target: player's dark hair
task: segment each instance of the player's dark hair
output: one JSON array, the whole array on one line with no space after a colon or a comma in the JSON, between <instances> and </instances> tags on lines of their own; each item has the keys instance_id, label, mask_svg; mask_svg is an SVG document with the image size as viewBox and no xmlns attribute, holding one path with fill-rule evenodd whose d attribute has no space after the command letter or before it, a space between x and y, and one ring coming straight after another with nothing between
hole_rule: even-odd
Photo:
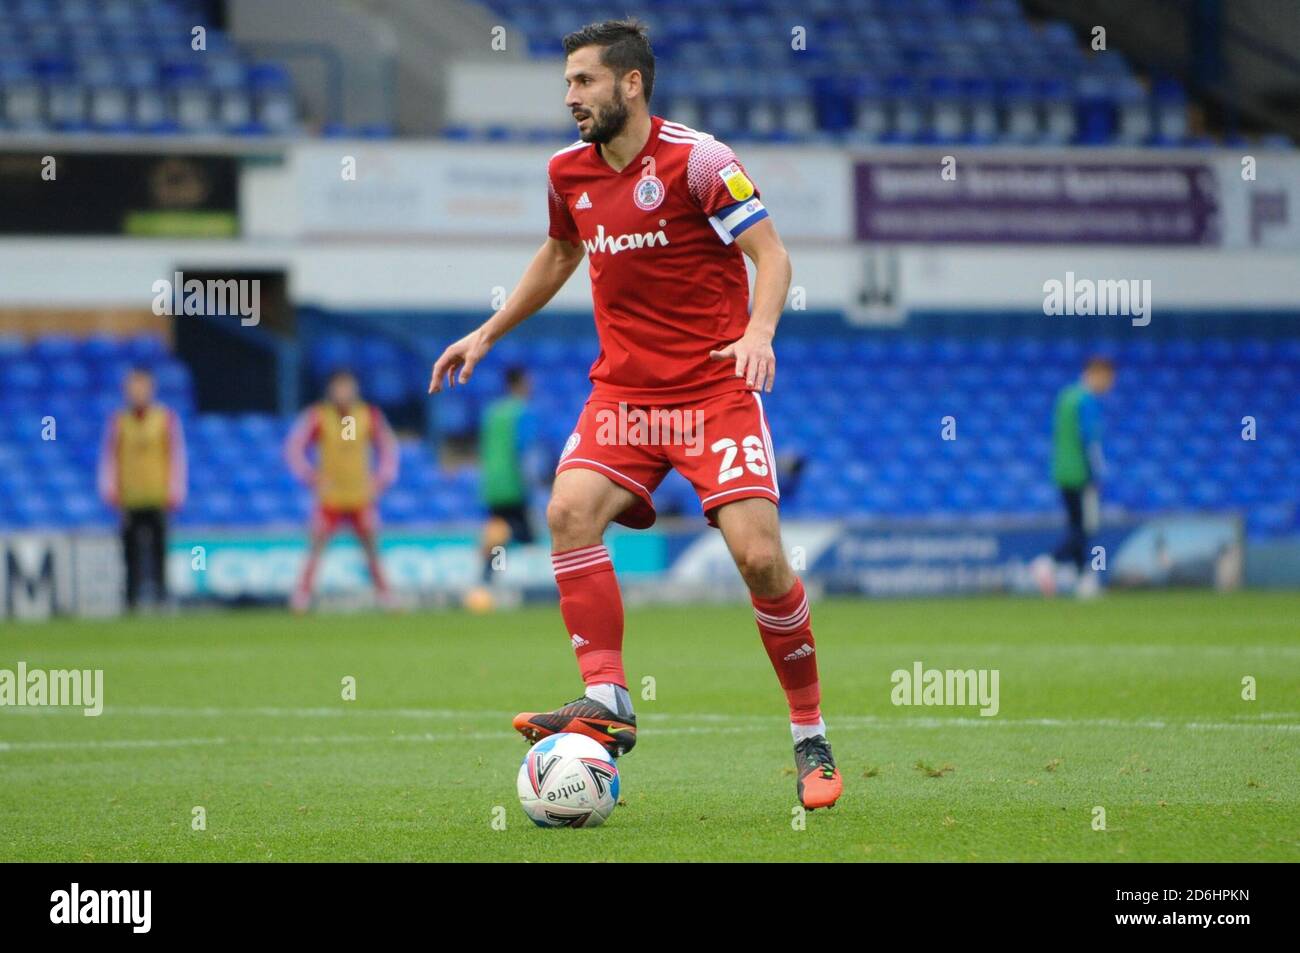
<instances>
[{"instance_id":1,"label":"player's dark hair","mask_svg":"<svg viewBox=\"0 0 1300 953\"><path fill-rule=\"evenodd\" d=\"M1089 358L1085 365L1085 371L1096 371L1109 372L1113 373L1115 370L1115 365L1112 359L1103 355L1096 355Z\"/></svg>"},{"instance_id":2,"label":"player's dark hair","mask_svg":"<svg viewBox=\"0 0 1300 953\"><path fill-rule=\"evenodd\" d=\"M149 366L136 364L130 367L127 373L127 377L141 376L153 379L155 376L153 371Z\"/></svg>"},{"instance_id":3,"label":"player's dark hair","mask_svg":"<svg viewBox=\"0 0 1300 953\"><path fill-rule=\"evenodd\" d=\"M350 367L342 366L333 368L326 379L326 386L332 385L337 380L344 378L349 378L356 379L356 375Z\"/></svg>"},{"instance_id":4,"label":"player's dark hair","mask_svg":"<svg viewBox=\"0 0 1300 953\"><path fill-rule=\"evenodd\" d=\"M528 375L527 369L520 365L515 365L507 368L505 372L504 379L508 387L513 388L524 381Z\"/></svg>"},{"instance_id":5,"label":"player's dark hair","mask_svg":"<svg viewBox=\"0 0 1300 953\"><path fill-rule=\"evenodd\" d=\"M641 75L645 102L649 103L653 90L655 70L655 58L650 44L646 25L634 17L590 24L565 36L563 46L566 56L581 48L594 45L601 47L601 64L613 70L616 80L620 80L631 70L638 70Z\"/></svg>"}]
</instances>

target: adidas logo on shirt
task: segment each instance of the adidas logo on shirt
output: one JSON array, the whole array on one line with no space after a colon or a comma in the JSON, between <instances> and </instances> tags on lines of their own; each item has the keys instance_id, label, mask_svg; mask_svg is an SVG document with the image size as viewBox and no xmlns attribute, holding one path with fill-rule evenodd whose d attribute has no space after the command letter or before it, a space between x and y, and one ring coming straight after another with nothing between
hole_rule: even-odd
<instances>
[{"instance_id":1,"label":"adidas logo on shirt","mask_svg":"<svg viewBox=\"0 0 1300 953\"><path fill-rule=\"evenodd\" d=\"M571 638L571 644L574 649L583 647L589 644L589 641L574 633Z\"/></svg>"},{"instance_id":2,"label":"adidas logo on shirt","mask_svg":"<svg viewBox=\"0 0 1300 953\"><path fill-rule=\"evenodd\" d=\"M807 643L804 643L797 649L783 657L785 661L791 661L812 656L814 653L814 648Z\"/></svg>"},{"instance_id":3,"label":"adidas logo on shirt","mask_svg":"<svg viewBox=\"0 0 1300 953\"><path fill-rule=\"evenodd\" d=\"M574 209L588 209L592 208L592 204L586 191L584 192L575 204Z\"/></svg>"}]
</instances>

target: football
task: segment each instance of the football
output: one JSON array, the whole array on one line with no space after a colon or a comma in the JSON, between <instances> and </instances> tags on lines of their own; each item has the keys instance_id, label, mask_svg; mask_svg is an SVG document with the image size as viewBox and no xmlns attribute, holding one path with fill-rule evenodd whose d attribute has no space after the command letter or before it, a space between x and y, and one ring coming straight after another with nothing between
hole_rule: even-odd
<instances>
[{"instance_id":1,"label":"football","mask_svg":"<svg viewBox=\"0 0 1300 953\"><path fill-rule=\"evenodd\" d=\"M517 777L517 790L522 807L535 824L542 827L592 827L605 823L617 804L619 793L619 772L611 755L595 740L576 733L559 733L540 741L529 750L522 763Z\"/></svg>"}]
</instances>

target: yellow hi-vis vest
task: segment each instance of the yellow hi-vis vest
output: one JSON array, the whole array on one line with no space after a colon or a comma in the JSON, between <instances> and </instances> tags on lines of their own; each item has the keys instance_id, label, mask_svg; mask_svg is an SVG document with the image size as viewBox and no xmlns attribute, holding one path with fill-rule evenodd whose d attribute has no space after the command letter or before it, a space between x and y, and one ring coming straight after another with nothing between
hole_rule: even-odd
<instances>
[{"instance_id":1,"label":"yellow hi-vis vest","mask_svg":"<svg viewBox=\"0 0 1300 953\"><path fill-rule=\"evenodd\" d=\"M346 413L342 413L329 401L318 404L319 499L322 504L332 509L348 510L363 508L373 501L374 494L370 460L372 439L372 410L368 404L358 403Z\"/></svg>"},{"instance_id":2,"label":"yellow hi-vis vest","mask_svg":"<svg viewBox=\"0 0 1300 953\"><path fill-rule=\"evenodd\" d=\"M116 458L119 497L122 508L164 508L168 501L170 483L172 451L168 409L153 404L140 414L129 409L119 412L117 419L117 435Z\"/></svg>"}]
</instances>

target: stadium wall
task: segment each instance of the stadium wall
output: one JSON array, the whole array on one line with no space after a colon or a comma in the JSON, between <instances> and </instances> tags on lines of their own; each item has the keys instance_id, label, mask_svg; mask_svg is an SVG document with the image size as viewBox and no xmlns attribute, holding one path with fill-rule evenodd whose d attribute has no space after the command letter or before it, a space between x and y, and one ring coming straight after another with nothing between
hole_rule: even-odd
<instances>
[{"instance_id":1,"label":"stadium wall","mask_svg":"<svg viewBox=\"0 0 1300 953\"><path fill-rule=\"evenodd\" d=\"M1029 562L1056 542L1060 527L1044 522L936 526L896 520L790 521L783 524L783 537L795 565L814 593L854 594L879 598L1037 592ZM1239 521L1231 516L1175 515L1110 522L1094 539L1112 555L1107 577L1111 587L1132 589L1178 587L1229 590L1243 585L1295 587L1300 569L1300 547L1282 542L1245 545ZM41 620L57 614L94 617L113 616L122 612L120 541L108 533L22 533L0 539L0 619ZM169 591L186 604L280 604L290 595L307 553L300 528L243 532L185 527L169 543L166 567ZM692 520L667 520L647 532L612 528L606 538L628 603L728 600L743 595L743 587L720 535ZM389 582L409 603L433 606L458 604L462 595L482 581L477 524L385 532L379 547ZM364 553L352 539L341 539L328 548L318 571L319 591L326 607L345 609L371 606L373 598ZM556 599L549 547L545 542L512 548L493 586L501 604Z\"/></svg>"},{"instance_id":2,"label":"stadium wall","mask_svg":"<svg viewBox=\"0 0 1300 953\"><path fill-rule=\"evenodd\" d=\"M1078 278L1149 280L1156 308L1286 308L1295 305L1300 271L1300 158L1287 152L1244 156L1234 151L982 150L956 163L953 180L944 179L941 151L897 150L853 154L820 148L753 147L741 149L793 255L796 293L791 308L846 310L863 323L894 323L909 309L1042 307L1045 281ZM550 146L384 143L332 140L216 152L238 160L237 239L0 236L0 306L148 307L154 282L180 269L285 270L294 302L334 308L486 308L517 280L521 267L546 232L544 169ZM590 299L584 268L554 302L560 308L584 310ZM198 155L190 175L209 175Z\"/></svg>"},{"instance_id":3,"label":"stadium wall","mask_svg":"<svg viewBox=\"0 0 1300 953\"><path fill-rule=\"evenodd\" d=\"M434 240L399 243L376 241L327 242L249 241L241 242L0 238L0 267L6 274L0 286L0 307L77 307L149 308L154 296L153 283L178 271L234 271L285 270L294 302L338 309L479 309L489 314L494 295L512 288L538 241L457 242ZM1290 250L1215 252L1197 249L918 247L874 249L789 240L796 289L802 289L805 309L852 309L880 288L877 274L883 257L891 266L891 299L898 309L1001 308L1042 311L1045 281L1074 274L1083 279L1150 279L1156 309L1293 308L1298 302L1300 259ZM555 308L589 310L591 291L583 268L554 300ZM896 314L863 320L897 320Z\"/></svg>"},{"instance_id":4,"label":"stadium wall","mask_svg":"<svg viewBox=\"0 0 1300 953\"><path fill-rule=\"evenodd\" d=\"M951 333L1103 333L1130 328L1124 317L1050 318L1043 314L1044 281L1075 276L1150 280L1155 320L1142 333L1161 334L1168 323L1194 327L1198 310L1215 309L1213 322L1294 334L1300 267L1300 160L1290 153L1243 157L1235 152L980 151L983 172L944 184L940 152L909 150L857 154L755 147L741 150L792 251L796 286L785 328L818 331L846 316L861 325L897 327L905 320ZM354 143L336 141L212 149L239 162L236 239L124 236L0 237L0 310L149 309L155 282L179 271L283 272L298 310L322 309L345 314L405 311L425 329L444 321L448 330L488 312L545 233L544 163L550 147ZM995 527L973 535L963 530L832 523L805 525L811 578L818 586L893 593L1015 589L1024 555L1040 545L1044 527ZM117 541L107 534L34 534L7 537L0 546L3 615L112 613L118 589L107 572ZM190 597L239 601L275 597L302 557L299 533L232 535L187 528L169 555L174 583ZM1294 539L1234 549L1220 516L1188 526L1182 536L1209 540L1211 555L1195 557L1199 584L1220 585L1243 560L1247 584L1300 585ZM717 537L691 522L615 542L620 569L646 579L677 579L681 590L716 554ZM395 577L438 599L476 562L467 530L435 527L413 537L393 537L389 557ZM556 299L549 328L589 331L589 289L584 268ZM324 575L343 601L354 598L360 579L358 554L342 546ZM196 544L232 554L228 570L202 579L212 592L185 583ZM1102 237L1063 233L1053 241L1031 236L1057 219L1105 221ZM997 191L1018 176L1030 176L1051 194L1019 205L1008 204ZM988 233L907 233L914 223L942 222L948 208L968 229L996 219ZM547 574L545 551L520 553L521 572ZM1110 530L1150 539L1150 526L1115 526ZM1129 215L1077 215L1079 210L1117 209ZM1245 158L1257 160L1257 178L1245 178Z\"/></svg>"}]
</instances>

